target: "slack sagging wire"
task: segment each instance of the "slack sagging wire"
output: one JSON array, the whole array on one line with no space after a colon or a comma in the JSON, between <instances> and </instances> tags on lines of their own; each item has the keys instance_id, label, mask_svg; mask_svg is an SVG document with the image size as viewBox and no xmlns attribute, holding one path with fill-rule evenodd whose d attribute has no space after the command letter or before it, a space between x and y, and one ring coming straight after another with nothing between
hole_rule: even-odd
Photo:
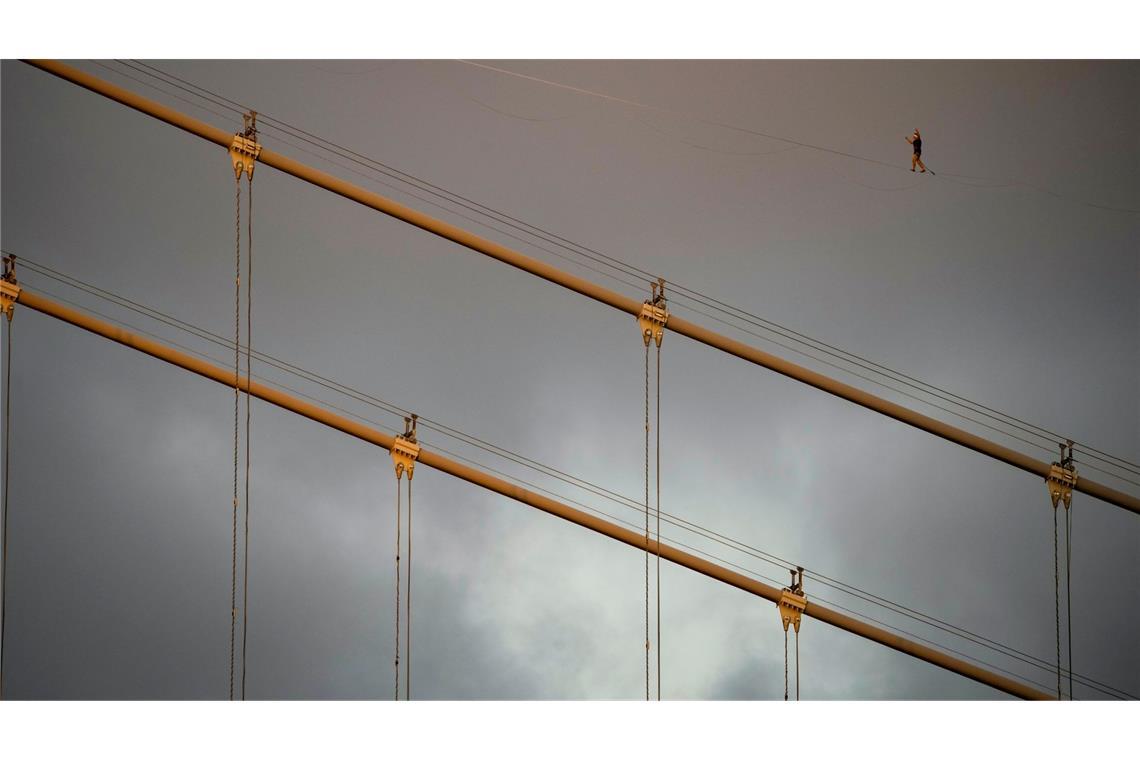
<instances>
[{"instance_id":1,"label":"slack sagging wire","mask_svg":"<svg viewBox=\"0 0 1140 760\"><path fill-rule=\"evenodd\" d=\"M400 170L263 114L273 131L289 135L386 177L405 183L442 201L455 204L488 220L484 221L453 210L423 196L383 181L379 183L465 219L505 234L509 237L637 289L626 277L653 279L651 273L452 192ZM1007 425L1047 442L1050 446L1067 437L1049 431L886 367L730 305L678 283L671 283L680 298L696 302L730 317L772 332L809 348L854 364L886 380L903 384L959 407ZM121 62L137 71L236 113L245 108L242 104L146 64ZM1092 458L1140 477L1140 466L1081 443L1080 448ZM502 224L617 272L604 271L503 230ZM922 398L915 399L970 422L996 429L971 417ZM313 153L284 138L287 144L373 181L375 177ZM844 367L828 364L890 390L898 392L893 386ZM1140 483L1092 465L1096 470L1136 485ZM1015 439L1040 448L1044 447L1014 435ZM724 322L753 335L757 334L732 323ZM807 357L828 363L811 354L803 354ZM693 309L706 316L713 316L699 309Z\"/></svg>"},{"instance_id":2,"label":"slack sagging wire","mask_svg":"<svg viewBox=\"0 0 1140 760\"><path fill-rule=\"evenodd\" d=\"M686 140L664 130L644 119L636 119L637 122L665 138L672 140L688 147L703 151L724 155L740 157L764 157L799 150L799 146L794 146L767 151L735 151L712 147Z\"/></svg>"},{"instance_id":3,"label":"slack sagging wire","mask_svg":"<svg viewBox=\"0 0 1140 760\"><path fill-rule=\"evenodd\" d=\"M904 166L821 145L798 140L700 116L696 114L676 109L648 104L554 81L470 60L456 59L458 63L593 97L641 109L679 116L707 125L782 142L802 148L813 150L901 171L907 171ZM951 177L981 179L1007 183L1011 186L1017 185L1048 195L1060 201L1072 203L1095 209L1128 214L1139 214L1140 209L1099 204L1064 195L1056 191L1024 181L965 175L950 174ZM957 181L957 184L972 187L980 187Z\"/></svg>"},{"instance_id":4,"label":"slack sagging wire","mask_svg":"<svg viewBox=\"0 0 1140 760\"><path fill-rule=\"evenodd\" d=\"M815 578L826 585L895 614L899 614L921 624L929 625L947 634L962 638L972 644L1000 655L1010 657L1028 665L1052 672L1052 664L1042 659L916 611L819 573L813 572ZM640 512L645 508L635 500L521 456L438 423L429 423L428 427L457 440L576 487L626 508ZM782 568L794 566L792 562L663 511L660 516L663 522L693 533L701 538ZM348 397L395 415L406 414L401 408L313 374L289 368L296 368L259 352L252 352L255 358L269 365ZM223 348L232 349L232 344L219 336L170 317L164 320L160 312L150 313L143 306L127 299L121 304L109 291L93 288L88 290L58 276L37 272L113 303L210 341ZM494 468L487 468L501 476L577 505L635 529L640 527L583 503ZM1079 674L1071 674L1078 684L1109 696L1129 698L1133 696L1116 688ZM392 432L398 431L361 415L277 382L269 381L280 387ZM676 540L677 545L719 561L725 559ZM438 446L442 452L479 466L485 465ZM755 577L755 571L731 562L725 563ZM874 622L882 623L874 618L843 607L847 611ZM957 654L962 653L926 639L922 640ZM217 360L185 346L178 346L211 360ZM35 271L41 266L25 260ZM758 575L771 583L778 583L768 576ZM161 340L168 339L140 330ZM893 628L909 635L915 635L901 629ZM119 321L101 314L112 321Z\"/></svg>"}]
</instances>

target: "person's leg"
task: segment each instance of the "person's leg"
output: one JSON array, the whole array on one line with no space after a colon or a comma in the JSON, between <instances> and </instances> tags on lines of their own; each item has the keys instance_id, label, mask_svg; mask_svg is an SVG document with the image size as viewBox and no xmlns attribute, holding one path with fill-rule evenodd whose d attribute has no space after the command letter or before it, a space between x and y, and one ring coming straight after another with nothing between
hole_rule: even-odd
<instances>
[{"instance_id":1,"label":"person's leg","mask_svg":"<svg viewBox=\"0 0 1140 760\"><path fill-rule=\"evenodd\" d=\"M911 172L915 171L915 166L918 159L919 158L917 154L912 154L912 159Z\"/></svg>"},{"instance_id":2,"label":"person's leg","mask_svg":"<svg viewBox=\"0 0 1140 760\"><path fill-rule=\"evenodd\" d=\"M922 172L925 173L927 170L921 159L921 156L917 153L914 158L916 163L920 167Z\"/></svg>"}]
</instances>

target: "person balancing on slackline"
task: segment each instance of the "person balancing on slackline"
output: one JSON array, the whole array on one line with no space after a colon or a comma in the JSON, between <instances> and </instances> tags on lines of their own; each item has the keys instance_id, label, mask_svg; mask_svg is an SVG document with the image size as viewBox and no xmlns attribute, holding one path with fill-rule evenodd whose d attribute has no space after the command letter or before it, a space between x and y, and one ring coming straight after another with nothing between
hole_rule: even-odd
<instances>
[{"instance_id":1,"label":"person balancing on slackline","mask_svg":"<svg viewBox=\"0 0 1140 760\"><path fill-rule=\"evenodd\" d=\"M922 147L922 139L919 129L915 128L913 133L910 137L905 138L907 142L912 144L913 148L911 171L914 172L916 165L921 168L921 173L926 173L927 169L921 159Z\"/></svg>"}]
</instances>

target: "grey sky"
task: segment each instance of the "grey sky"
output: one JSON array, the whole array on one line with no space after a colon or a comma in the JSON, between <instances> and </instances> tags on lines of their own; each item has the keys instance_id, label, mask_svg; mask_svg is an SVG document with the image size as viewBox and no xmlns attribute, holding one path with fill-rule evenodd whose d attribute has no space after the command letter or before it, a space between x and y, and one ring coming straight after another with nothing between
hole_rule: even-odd
<instances>
[{"instance_id":1,"label":"grey sky","mask_svg":"<svg viewBox=\"0 0 1140 760\"><path fill-rule=\"evenodd\" d=\"M918 125L933 178L851 160L447 62L210 62L159 62L163 69L441 186L806 333L1132 461L1140 461L1140 216L1083 206L1140 207L1135 62L508 62L517 71L907 166L906 135ZM232 391L40 315L19 309L14 326L7 685L13 698L226 698L228 664ZM637 499L642 492L642 346L631 318L264 167L254 178L254 347ZM663 509L1050 661L1054 652L1052 513L1039 479L671 334L662 354ZM223 150L15 61L2 69L2 245L9 250L223 334L233 330L233 177ZM424 468L416 479L414 696L425 698L639 698L643 693L643 556L619 544ZM248 696L252 698L391 698L394 484L387 453L257 402L253 412ZM784 641L773 605L677 568L663 567L663 694L668 698L782 698ZM1139 524L1134 515L1079 494L1074 498L1073 669L1140 694ZM997 692L810 620L801 633L804 698L1002 698ZM596 280L601 277L266 137L264 144ZM1049 685L1054 677L808 583L808 595L849 606ZM422 438L637 522L639 515L426 433ZM183 342L184 337L21 269L22 281ZM229 130L238 126L86 61L80 67ZM396 419L285 377L300 389L394 427ZM784 571L710 544L693 543L782 582ZM1021 180L1064 197L992 180L954 179L945 174Z\"/></svg>"}]
</instances>

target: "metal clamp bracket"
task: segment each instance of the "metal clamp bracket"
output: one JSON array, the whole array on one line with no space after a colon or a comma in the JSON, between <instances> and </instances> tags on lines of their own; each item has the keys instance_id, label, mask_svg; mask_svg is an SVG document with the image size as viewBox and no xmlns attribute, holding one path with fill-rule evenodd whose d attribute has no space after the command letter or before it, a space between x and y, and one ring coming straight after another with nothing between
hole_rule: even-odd
<instances>
[{"instance_id":1,"label":"metal clamp bracket","mask_svg":"<svg viewBox=\"0 0 1140 760\"><path fill-rule=\"evenodd\" d=\"M784 631L788 630L790 623L798 635L803 611L806 607L807 600L802 588L803 583L802 578L803 568L799 567L795 570L791 570L792 580L791 586L782 590L781 598L777 604Z\"/></svg>"},{"instance_id":2,"label":"metal clamp bracket","mask_svg":"<svg viewBox=\"0 0 1140 760\"><path fill-rule=\"evenodd\" d=\"M406 428L404 434L396 436L390 453L398 481L406 471L409 481L413 478L415 462L418 458L421 448L416 441L416 427L417 415L413 415L409 418L405 418Z\"/></svg>"},{"instance_id":3,"label":"metal clamp bracket","mask_svg":"<svg viewBox=\"0 0 1140 760\"><path fill-rule=\"evenodd\" d=\"M5 256L3 260L3 275L0 281L0 311L11 321L14 307L21 290L15 279L15 256Z\"/></svg>"},{"instance_id":4,"label":"metal clamp bracket","mask_svg":"<svg viewBox=\"0 0 1140 760\"><path fill-rule=\"evenodd\" d=\"M261 151L261 147L257 140L256 118L257 112L251 112L243 116L245 127L243 132L235 134L229 150L230 155L236 179L240 179L241 174L245 171L252 180L255 165Z\"/></svg>"},{"instance_id":5,"label":"metal clamp bracket","mask_svg":"<svg viewBox=\"0 0 1140 760\"><path fill-rule=\"evenodd\" d=\"M662 342L663 334L669 315L667 309L665 294L665 283L663 279L659 278L657 283L650 283L653 291L652 299L644 302L638 318L638 322L645 346L649 345L651 338L660 347Z\"/></svg>"},{"instance_id":6,"label":"metal clamp bracket","mask_svg":"<svg viewBox=\"0 0 1140 760\"><path fill-rule=\"evenodd\" d=\"M1059 502L1063 502L1066 509L1070 509L1072 497L1072 489L1076 484L1078 476L1076 470L1072 465L1072 441L1068 441L1064 444L1060 444L1061 454L1061 461L1052 463L1049 475L1045 479L1054 509L1058 507ZM1066 456L1066 444L1068 451Z\"/></svg>"}]
</instances>

